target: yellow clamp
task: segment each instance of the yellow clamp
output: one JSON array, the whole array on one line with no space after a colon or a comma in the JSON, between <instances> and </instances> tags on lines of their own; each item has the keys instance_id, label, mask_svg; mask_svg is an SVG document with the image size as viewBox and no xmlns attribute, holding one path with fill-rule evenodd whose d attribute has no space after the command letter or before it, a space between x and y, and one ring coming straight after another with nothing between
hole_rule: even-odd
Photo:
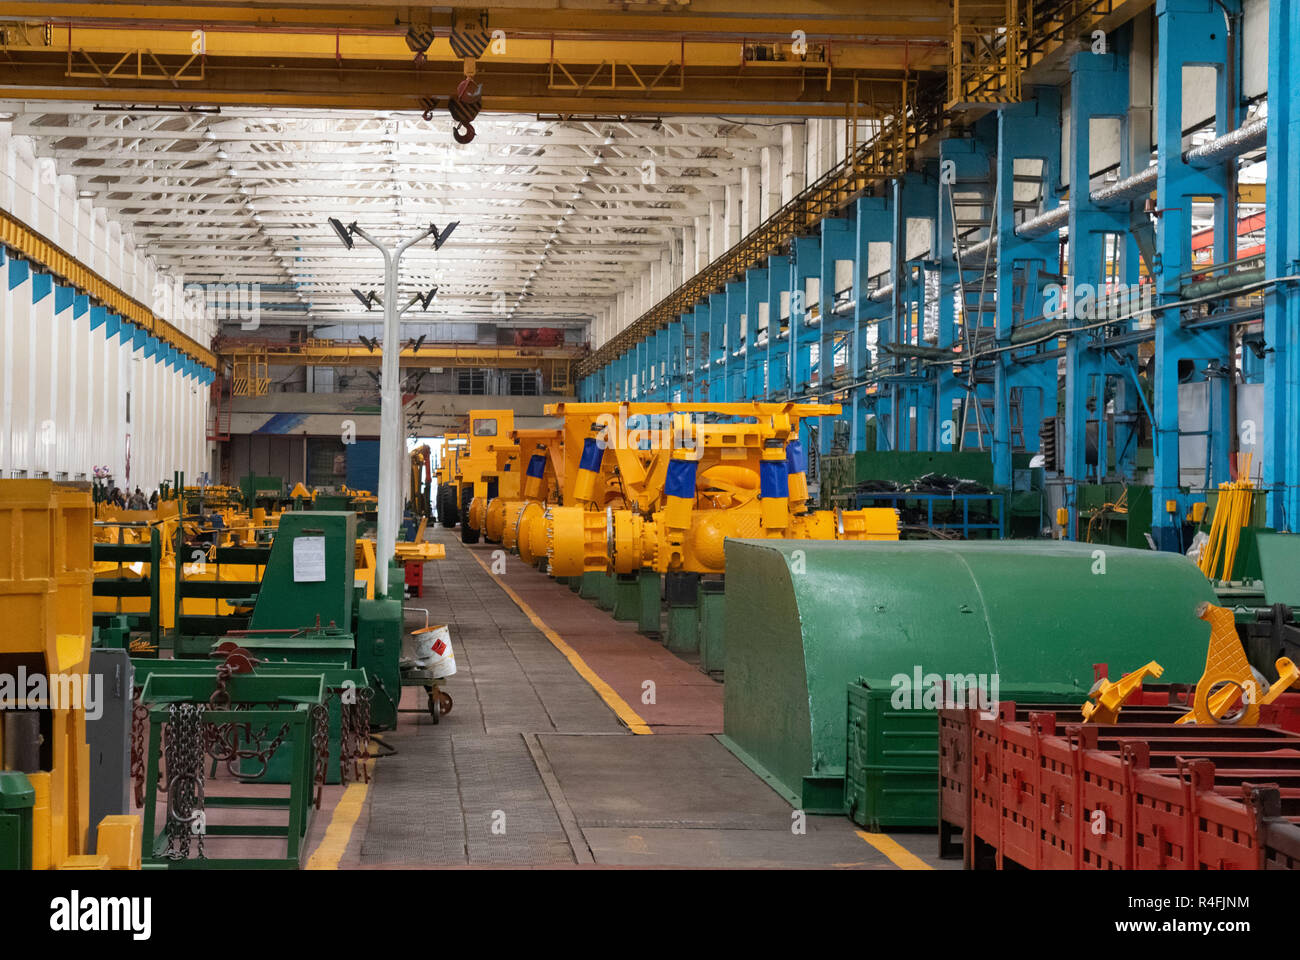
<instances>
[{"instance_id":1,"label":"yellow clamp","mask_svg":"<svg viewBox=\"0 0 1300 960\"><path fill-rule=\"evenodd\" d=\"M1177 720L1178 724L1193 723L1204 725L1227 724L1258 725L1260 705L1271 703L1300 678L1300 670L1288 657L1277 658L1275 665L1280 679L1261 693L1260 683L1250 665L1237 633L1233 614L1231 610L1205 602L1196 609L1197 616L1211 624L1211 635L1204 673L1197 685L1192 709ZM1242 706L1230 715L1229 710L1239 698Z\"/></svg>"},{"instance_id":2,"label":"yellow clamp","mask_svg":"<svg viewBox=\"0 0 1300 960\"><path fill-rule=\"evenodd\" d=\"M1082 714L1085 723L1117 723L1120 710L1129 697L1140 688L1147 677L1158 679L1163 673L1163 667L1154 660L1138 669L1124 675L1119 680L1112 682L1105 678L1098 680L1089 694L1090 699L1082 707Z\"/></svg>"}]
</instances>

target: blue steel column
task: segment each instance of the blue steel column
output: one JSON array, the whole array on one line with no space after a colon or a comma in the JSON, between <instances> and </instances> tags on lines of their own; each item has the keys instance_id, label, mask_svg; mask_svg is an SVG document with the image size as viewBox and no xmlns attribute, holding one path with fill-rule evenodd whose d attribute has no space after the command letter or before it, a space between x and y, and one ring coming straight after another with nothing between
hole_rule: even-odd
<instances>
[{"instance_id":1,"label":"blue steel column","mask_svg":"<svg viewBox=\"0 0 1300 960\"><path fill-rule=\"evenodd\" d=\"M621 358L622 366L620 381L621 398L627 400L633 399L636 367L636 346L632 345L626 349Z\"/></svg>"},{"instance_id":2,"label":"blue steel column","mask_svg":"<svg viewBox=\"0 0 1300 960\"><path fill-rule=\"evenodd\" d=\"M1229 107L1225 99L1225 64L1227 57L1224 11L1215 0L1160 0L1157 6L1159 58L1157 68L1158 199L1156 292L1158 304L1178 302L1185 274L1192 269L1191 238L1192 201L1196 197L1215 196L1216 225L1233 224L1234 229L1216 229L1215 262L1226 260L1226 238L1235 232L1235 197L1229 197L1226 163L1202 170L1187 164L1182 156L1183 66L1217 64L1216 133L1222 136L1240 113L1239 103ZM1154 454L1153 537L1161 550L1178 550L1181 546L1180 512L1172 516L1164 510L1165 500L1179 500L1179 446L1178 361L1190 359L1198 372L1209 359L1226 363L1230 349L1226 326L1190 331L1182 328L1180 309L1159 310L1156 317L1155 370L1156 449ZM1220 376L1209 379L1211 440L1206 481L1211 489L1229 476L1228 390L1236 387ZM1238 10L1237 0L1224 0L1229 10Z\"/></svg>"},{"instance_id":3,"label":"blue steel column","mask_svg":"<svg viewBox=\"0 0 1300 960\"><path fill-rule=\"evenodd\" d=\"M684 331L683 318L679 315L669 323L666 329L666 360L664 394L667 401L676 401L682 399L683 381L683 363Z\"/></svg>"},{"instance_id":4,"label":"blue steel column","mask_svg":"<svg viewBox=\"0 0 1300 960\"><path fill-rule=\"evenodd\" d=\"M789 256L776 255L768 257L769 292L768 298L769 310L768 344L767 349L767 387L766 396L769 400L789 396L789 333L782 334L780 317L782 294L789 293L791 272Z\"/></svg>"},{"instance_id":5,"label":"blue steel column","mask_svg":"<svg viewBox=\"0 0 1300 960\"><path fill-rule=\"evenodd\" d=\"M999 348L1010 348L1012 331L1017 324L1041 317L1043 302L1040 275L1049 264L1055 270L1059 245L1055 231L1039 239L1023 239L1016 234L1016 160L1026 159L1042 161L1043 211L1059 206L1061 124L1059 91L1055 88L1040 88L1025 102L1004 108L999 114L996 193L998 198L995 342ZM994 413L992 459L995 485L1005 488L1012 486L1011 390L1019 387L1022 399L1021 418L1025 449L1036 451L1042 409L1056 410L1057 368L1055 358L1045 362L1027 363L1012 350L1004 349L994 357ZM1020 279L1020 297L1017 303L1017 275Z\"/></svg>"},{"instance_id":6,"label":"blue steel column","mask_svg":"<svg viewBox=\"0 0 1300 960\"><path fill-rule=\"evenodd\" d=\"M667 401L669 397L669 388L668 373L670 350L670 340L667 326L658 329L653 336L654 346L652 351L653 399L657 401Z\"/></svg>"},{"instance_id":7,"label":"blue steel column","mask_svg":"<svg viewBox=\"0 0 1300 960\"><path fill-rule=\"evenodd\" d=\"M879 326L879 342L882 354L891 346L903 347L920 339L924 305L924 284L912 281L914 274L923 281L924 271L935 268L938 239L938 193L936 176L908 173L894 181L894 214L891 265L893 291L890 303L891 320ZM912 450L911 429L912 409L916 407L918 418L925 416L921 393L933 396L932 380L917 370L918 362L894 356L888 360L893 371L887 379L887 396L877 402L878 420L883 406L888 424L877 423L877 448L883 450ZM907 222L912 219L926 219L931 223L929 250L917 258L909 259L907 249Z\"/></svg>"},{"instance_id":8,"label":"blue steel column","mask_svg":"<svg viewBox=\"0 0 1300 960\"><path fill-rule=\"evenodd\" d=\"M744 355L741 351L741 316L745 313L746 295L746 286L743 280L728 282L725 287L725 330L723 376L724 391L722 399L726 402L738 400L743 389L744 364Z\"/></svg>"},{"instance_id":9,"label":"blue steel column","mask_svg":"<svg viewBox=\"0 0 1300 960\"><path fill-rule=\"evenodd\" d=\"M819 371L818 383L819 395L824 402L833 402L835 393L835 343L838 335L851 332L853 325L852 315L838 318L834 313L836 294L836 265L838 261L853 261L855 248L855 224L849 218L827 217L821 223L821 254L819 296ZM852 408L834 418L823 418L820 435L820 452L825 456L832 452L836 421L848 422L852 433ZM845 349L846 358L852 349Z\"/></svg>"},{"instance_id":10,"label":"blue steel column","mask_svg":"<svg viewBox=\"0 0 1300 960\"><path fill-rule=\"evenodd\" d=\"M887 306L873 302L869 297L870 263L870 245L890 242L893 230L892 189L889 196L859 198L855 203L855 229L853 281L853 323L850 344L850 383L858 384L872 372L867 339L869 326L876 318L887 315ZM868 389L879 389L877 384L852 386L849 393L850 453L865 449L865 427L868 414L877 414L875 394L868 395ZM876 428L879 435L882 425L877 418Z\"/></svg>"},{"instance_id":11,"label":"blue steel column","mask_svg":"<svg viewBox=\"0 0 1300 960\"><path fill-rule=\"evenodd\" d=\"M697 402L709 399L708 386L710 375L710 312L707 299L695 306L693 313L694 319L694 349L692 362L694 379L691 399Z\"/></svg>"},{"instance_id":12,"label":"blue steel column","mask_svg":"<svg viewBox=\"0 0 1300 960\"><path fill-rule=\"evenodd\" d=\"M683 402L692 402L695 397L695 384L697 377L694 360L696 347L696 326L694 308L680 315L681 337L679 360L679 369L681 398Z\"/></svg>"},{"instance_id":13,"label":"blue steel column","mask_svg":"<svg viewBox=\"0 0 1300 960\"><path fill-rule=\"evenodd\" d=\"M766 394L765 374L767 362L767 346L759 348L759 329L761 304L768 302L770 284L768 267L749 268L745 276L746 296L746 335L744 361L744 388L741 399L763 399ZM772 312L769 306L769 326L766 333L770 337Z\"/></svg>"},{"instance_id":14,"label":"blue steel column","mask_svg":"<svg viewBox=\"0 0 1300 960\"><path fill-rule=\"evenodd\" d=\"M652 401L657 400L661 385L661 353L662 347L661 330L656 330L646 336L646 379L642 395L645 400Z\"/></svg>"},{"instance_id":15,"label":"blue steel column","mask_svg":"<svg viewBox=\"0 0 1300 960\"><path fill-rule=\"evenodd\" d=\"M1094 320L1088 300L1079 300L1087 315L1075 318L1075 291L1084 285L1105 289L1105 241L1108 234L1127 233L1129 226L1128 206L1106 208L1093 203L1090 196L1091 156L1090 121L1095 118L1117 118L1123 123L1129 108L1127 54L1121 52L1098 54L1086 51L1075 54L1071 64L1069 266L1062 298L1063 319L1070 326L1086 325ZM1077 498L1079 485L1103 479L1088 472L1088 420L1098 420L1097 447L1106 444L1100 428L1105 412L1105 381L1102 368L1102 355L1094 346L1094 333L1082 332L1066 336L1065 389L1061 462L1063 504L1068 511L1066 538L1073 539L1078 529ZM1098 467L1104 458L1099 448L1095 459Z\"/></svg>"},{"instance_id":16,"label":"blue steel column","mask_svg":"<svg viewBox=\"0 0 1300 960\"><path fill-rule=\"evenodd\" d=\"M939 247L939 290L936 346L947 349L965 343L959 331L959 323L969 324L973 330L982 324L983 304L971 305L963 285L967 279L962 273L984 268L983 255L974 263L963 260L959 271L956 250L959 229L953 221L954 207L973 206L980 201L972 198L953 203L949 195L957 193L979 193L988 202L990 166L990 144L981 136L946 139L939 144L940 169L949 171L946 184L942 175L939 189L937 219L937 240ZM947 450L964 442L954 402L961 401L968 405L966 428L979 430L983 413L979 409L978 393L968 393L965 383L967 363L962 363L962 374L956 374L951 364L923 366L934 379L934 390L922 391L918 397L917 449ZM962 316L959 322L956 305L962 303ZM987 129L986 123L977 127L981 133ZM916 342L923 342L923 329ZM952 420L951 430L944 425Z\"/></svg>"},{"instance_id":17,"label":"blue steel column","mask_svg":"<svg viewBox=\"0 0 1300 960\"><path fill-rule=\"evenodd\" d=\"M1300 48L1300 6L1292 0L1271 0L1269 11L1269 40L1266 227L1265 264L1268 281L1300 275L1300 72L1297 68L1297 52ZM1264 334L1267 351L1264 360L1264 422L1258 435L1263 447L1262 482L1267 491L1267 524L1275 529L1295 531L1300 523L1300 348L1300 283L1290 280L1269 287L1265 297Z\"/></svg>"},{"instance_id":18,"label":"blue steel column","mask_svg":"<svg viewBox=\"0 0 1300 960\"><path fill-rule=\"evenodd\" d=\"M707 399L711 401L724 400L726 388L725 353L726 313L726 293L724 292L709 294L708 299L708 318L709 340L707 376Z\"/></svg>"},{"instance_id":19,"label":"blue steel column","mask_svg":"<svg viewBox=\"0 0 1300 960\"><path fill-rule=\"evenodd\" d=\"M806 396L810 390L811 374L811 343L817 339L817 334L810 331L807 321L810 304L806 302L806 282L808 278L820 275L820 240L816 237L797 237L792 240L791 283L790 344L791 378L790 387L792 396Z\"/></svg>"}]
</instances>

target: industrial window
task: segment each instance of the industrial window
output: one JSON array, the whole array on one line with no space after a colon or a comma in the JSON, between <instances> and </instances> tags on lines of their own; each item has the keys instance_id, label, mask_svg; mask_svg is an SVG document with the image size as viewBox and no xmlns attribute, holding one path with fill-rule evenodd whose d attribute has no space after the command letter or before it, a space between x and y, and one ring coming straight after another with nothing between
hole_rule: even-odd
<instances>
[{"instance_id":1,"label":"industrial window","mask_svg":"<svg viewBox=\"0 0 1300 960\"><path fill-rule=\"evenodd\" d=\"M478 419L473 422L473 435L479 437L493 437L497 436L497 423L496 419Z\"/></svg>"},{"instance_id":2,"label":"industrial window","mask_svg":"<svg viewBox=\"0 0 1300 960\"><path fill-rule=\"evenodd\" d=\"M462 369L457 371L457 392L462 395L481 395L486 394L486 378L483 369Z\"/></svg>"},{"instance_id":3,"label":"industrial window","mask_svg":"<svg viewBox=\"0 0 1300 960\"><path fill-rule=\"evenodd\" d=\"M513 396L530 396L539 394L538 383L538 372L533 370L512 370L507 372L508 376L507 383L507 394Z\"/></svg>"},{"instance_id":4,"label":"industrial window","mask_svg":"<svg viewBox=\"0 0 1300 960\"><path fill-rule=\"evenodd\" d=\"M306 482L308 486L337 488L346 482L346 448L341 440L330 438L307 438L307 471Z\"/></svg>"}]
</instances>

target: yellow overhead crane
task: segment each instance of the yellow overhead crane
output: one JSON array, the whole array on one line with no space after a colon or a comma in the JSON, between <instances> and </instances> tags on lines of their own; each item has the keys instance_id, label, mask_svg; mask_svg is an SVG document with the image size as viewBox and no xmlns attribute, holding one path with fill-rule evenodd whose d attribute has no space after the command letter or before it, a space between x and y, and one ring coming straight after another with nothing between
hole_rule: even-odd
<instances>
[{"instance_id":1,"label":"yellow overhead crane","mask_svg":"<svg viewBox=\"0 0 1300 960\"><path fill-rule=\"evenodd\" d=\"M423 110L450 96L465 75L482 84L482 110L566 114L576 109L639 114L716 113L842 117L857 83L894 83L905 74L943 70L947 63L949 6L942 0L917 0L903 14L894 6L867 8L858 0L822 0L812 19L775 0L703 0L655 11L616 9L602 0L547 5L507 0L487 10L399 7L240 7L216 4L152 5L28 2L0 4L7 26L0 80L16 98L96 100L144 97L151 103L194 103Z\"/></svg>"}]
</instances>

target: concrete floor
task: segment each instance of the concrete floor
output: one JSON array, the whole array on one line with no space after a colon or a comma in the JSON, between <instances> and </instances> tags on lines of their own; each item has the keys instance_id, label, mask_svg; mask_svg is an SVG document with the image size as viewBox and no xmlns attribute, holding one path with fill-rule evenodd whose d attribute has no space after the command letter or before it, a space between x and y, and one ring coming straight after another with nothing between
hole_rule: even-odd
<instances>
[{"instance_id":1,"label":"concrete floor","mask_svg":"<svg viewBox=\"0 0 1300 960\"><path fill-rule=\"evenodd\" d=\"M793 831L791 807L725 749L713 735L722 730L722 685L569 590L511 556L499 578L490 572L496 546L462 546L458 532L439 529L430 536L447 544L447 558L425 565L424 597L407 601L409 624L448 623L458 670L445 687L454 699L454 710L434 725L419 687L406 690L398 729L381 737L397 753L380 759L338 866L345 868L517 866L899 868L845 817L808 817L803 833ZM892 834L890 839L931 866L945 870L960 864L935 859L935 834ZM620 699L652 735L634 735L609 703ZM311 833L315 845L335 812L325 809ZM653 682L654 703L645 703L646 680Z\"/></svg>"}]
</instances>

